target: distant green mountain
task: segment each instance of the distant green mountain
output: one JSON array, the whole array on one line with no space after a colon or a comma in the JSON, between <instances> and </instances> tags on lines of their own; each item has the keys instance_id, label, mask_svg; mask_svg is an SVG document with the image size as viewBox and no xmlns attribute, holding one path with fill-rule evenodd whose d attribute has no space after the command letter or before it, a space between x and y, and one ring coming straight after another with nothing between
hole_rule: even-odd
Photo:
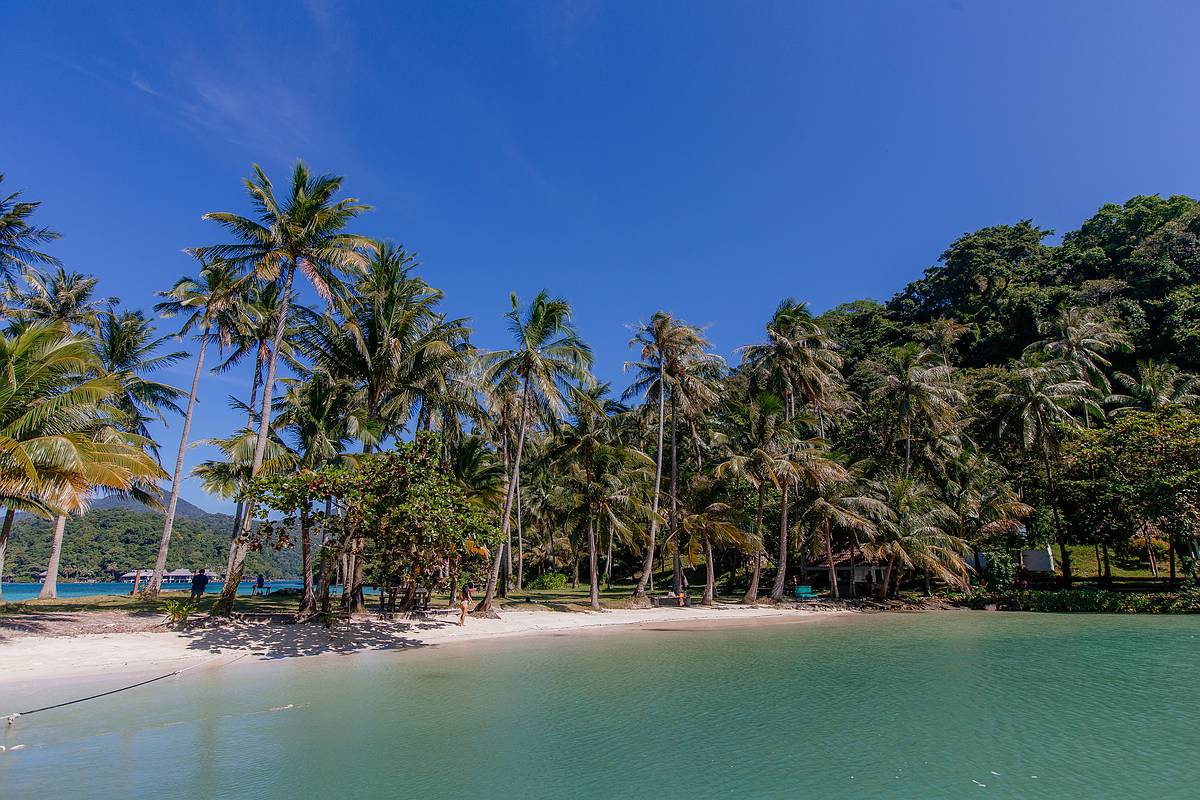
<instances>
[{"instance_id":1,"label":"distant green mountain","mask_svg":"<svg viewBox=\"0 0 1200 800\"><path fill-rule=\"evenodd\" d=\"M90 511L81 517L70 517L65 530L59 579L108 579L134 569L153 569L163 525L163 514L128 501L113 502L114 497L96 501ZM224 514L209 514L191 504L187 504L188 513L176 516L167 564L168 569L203 567L213 572L223 573L234 517ZM32 515L22 514L15 519L4 570L6 578L28 581L46 568L53 534L53 522ZM246 570L249 575L261 572L273 578L291 578L299 574L299 552L294 549L280 551L271 550L249 554Z\"/></svg>"},{"instance_id":2,"label":"distant green mountain","mask_svg":"<svg viewBox=\"0 0 1200 800\"><path fill-rule=\"evenodd\" d=\"M92 501L89 509L94 511L119 509L135 511L148 511L147 507L132 498L116 496L100 497ZM179 497L176 510L176 519L185 518L200 518L211 515L207 511ZM164 505L169 491L169 486L164 492ZM162 511L156 512L161 515Z\"/></svg>"}]
</instances>

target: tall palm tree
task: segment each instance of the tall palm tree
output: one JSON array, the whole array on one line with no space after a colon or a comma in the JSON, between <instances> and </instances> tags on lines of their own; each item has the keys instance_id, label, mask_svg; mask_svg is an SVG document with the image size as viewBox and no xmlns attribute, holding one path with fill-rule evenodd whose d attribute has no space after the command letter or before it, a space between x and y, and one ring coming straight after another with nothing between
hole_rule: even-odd
<instances>
[{"instance_id":1,"label":"tall palm tree","mask_svg":"<svg viewBox=\"0 0 1200 800\"><path fill-rule=\"evenodd\" d=\"M160 590L167 559L180 490L182 486L184 462L194 412L198 397L198 389L208 344L215 339L219 345L230 346L234 332L243 324L244 287L238 269L222 262L208 263L201 261L198 276L181 278L170 290L159 294L166 299L156 305L155 310L166 317L184 316L178 336L198 333L198 349L196 364L188 397L162 533L153 574L145 590L146 597L156 597Z\"/></svg>"},{"instance_id":2,"label":"tall palm tree","mask_svg":"<svg viewBox=\"0 0 1200 800\"><path fill-rule=\"evenodd\" d=\"M743 603L756 604L762 564L764 511L766 492L769 488L781 489L783 482L794 479L793 466L785 456L786 446L783 441L792 435L790 423L785 419L784 404L780 398L770 393L761 393L742 403L732 403L728 417L726 437L727 452L724 460L715 467L714 475L719 479L729 478L745 480L754 490L756 494L754 536L758 544L753 556L754 566L749 586L743 598Z\"/></svg>"},{"instance_id":3,"label":"tall palm tree","mask_svg":"<svg viewBox=\"0 0 1200 800\"><path fill-rule=\"evenodd\" d=\"M1080 378L1071 366L1061 361L1042 362L1038 357L1026 355L1022 360L1015 384L1000 393L999 400L1005 411L998 428L1001 439L1010 431L1016 432L1023 447L1028 450L1036 450L1042 458L1050 504L1054 514L1064 581L1069 585L1072 578L1071 563L1059 507L1056 501L1057 493L1053 465L1057 455L1062 429L1079 428L1079 422L1072 412L1077 409L1091 409L1093 413L1101 413L1093 398L1094 390L1089 382Z\"/></svg>"},{"instance_id":4,"label":"tall palm tree","mask_svg":"<svg viewBox=\"0 0 1200 800\"><path fill-rule=\"evenodd\" d=\"M833 341L812 318L805 305L789 298L781 302L767 326L767 342L742 348L743 356L755 383L761 383L784 400L785 421L792 422L797 416L797 401L805 403L816 413L820 436L825 437L825 401L843 393L841 372L842 360ZM789 491L794 481L786 480L782 484L779 562L770 596L776 603L782 598L786 581L789 540L788 529ZM811 459L798 459L795 466L801 467Z\"/></svg>"},{"instance_id":5,"label":"tall palm tree","mask_svg":"<svg viewBox=\"0 0 1200 800\"><path fill-rule=\"evenodd\" d=\"M671 412L671 472L669 496L672 504L669 520L670 536L678 535L678 416L697 417L713 406L718 398L716 384L724 370L724 360L706 350L712 346L701 330L661 311L655 313L649 322L635 326L630 345L639 348L640 361L626 363L625 368L635 370L634 380L624 393L622 398L642 397L646 408L657 407L656 478L642 572L635 588L635 598L644 599L646 588L652 577L658 525L664 453L666 409L669 403ZM678 546L673 559L673 592L677 594L682 590L682 570Z\"/></svg>"},{"instance_id":6,"label":"tall palm tree","mask_svg":"<svg viewBox=\"0 0 1200 800\"><path fill-rule=\"evenodd\" d=\"M270 433L274 388L278 359L287 323L295 275L299 270L320 296L331 300L339 281L338 272L362 266L377 246L369 238L346 232L347 225L370 208L353 198L334 200L342 186L342 178L330 175L312 175L302 161L298 162L292 174L288 193L280 198L263 170L255 164L253 177L243 181L256 216L252 218L228 212L209 212L203 218L217 222L236 239L233 243L196 249L196 256L227 261L235 266L248 268L258 280L281 283L281 297L276 327L264 379L262 405L258 420L258 434L250 471L251 477L260 470ZM243 571L250 521L248 516L242 520L238 535L231 544L230 572L214 612L224 615L230 614Z\"/></svg>"},{"instance_id":7,"label":"tall palm tree","mask_svg":"<svg viewBox=\"0 0 1200 800\"><path fill-rule=\"evenodd\" d=\"M521 385L521 402L518 414L516 445L511 461L511 471L502 512L502 539L507 541L511 532L511 516L527 431L530 406L534 403L543 403L556 414L561 414L564 406L563 393L566 382L583 380L592 364L591 350L575 331L571 321L571 307L564 299L550 297L543 289L524 310L516 294L510 295L511 309L506 315L509 331L516 345L513 349L492 353L486 359L485 377L490 382L502 381L510 376ZM502 543L497 549L482 599L475 610L482 613L491 613L505 547Z\"/></svg>"},{"instance_id":8,"label":"tall palm tree","mask_svg":"<svg viewBox=\"0 0 1200 800\"><path fill-rule=\"evenodd\" d=\"M49 228L31 224L31 217L40 205L40 201L22 201L20 192L14 192L5 196L0 196L0 283L11 284L19 273L26 269L42 266L56 266L60 263L55 257L41 251L42 246L60 238L61 234ZM0 185L5 176L0 172Z\"/></svg>"},{"instance_id":9,"label":"tall palm tree","mask_svg":"<svg viewBox=\"0 0 1200 800\"><path fill-rule=\"evenodd\" d=\"M590 602L593 610L600 610L599 593L599 567L596 529L600 487L604 484L603 475L606 462L614 464L620 461L621 447L615 436L612 416L624 410L620 404L607 396L610 389L610 384L593 381L581 386L573 386L568 389L568 421L557 430L550 452L550 458L563 460L570 459L577 463L581 490L579 497L586 529L589 567Z\"/></svg>"},{"instance_id":10,"label":"tall palm tree","mask_svg":"<svg viewBox=\"0 0 1200 800\"><path fill-rule=\"evenodd\" d=\"M1115 380L1124 389L1124 393L1114 393L1105 398L1105 403L1115 406L1112 414L1118 417L1136 411L1149 411L1172 407L1195 408L1200 406L1200 395L1196 392L1200 383L1200 377L1182 372L1175 365L1149 360L1138 362L1135 375L1119 372L1114 375Z\"/></svg>"},{"instance_id":11,"label":"tall palm tree","mask_svg":"<svg viewBox=\"0 0 1200 800\"><path fill-rule=\"evenodd\" d=\"M893 350L874 366L881 376L881 381L872 394L872 399L896 416L905 445L904 452L903 475L908 476L911 470L913 433L916 426L923 425L934 433L949 426L955 418L957 407L965 403L965 397L951 384L949 367L937 363L934 352L911 342Z\"/></svg>"},{"instance_id":12,"label":"tall palm tree","mask_svg":"<svg viewBox=\"0 0 1200 800\"><path fill-rule=\"evenodd\" d=\"M756 553L762 544L746 531L740 514L733 504L724 501L721 497L725 489L724 483L706 475L698 475L688 486L683 499L679 524L685 540L689 563L695 564L704 559L707 578L701 601L703 605L713 605L716 595L716 565L714 547L734 548L744 553Z\"/></svg>"}]
</instances>

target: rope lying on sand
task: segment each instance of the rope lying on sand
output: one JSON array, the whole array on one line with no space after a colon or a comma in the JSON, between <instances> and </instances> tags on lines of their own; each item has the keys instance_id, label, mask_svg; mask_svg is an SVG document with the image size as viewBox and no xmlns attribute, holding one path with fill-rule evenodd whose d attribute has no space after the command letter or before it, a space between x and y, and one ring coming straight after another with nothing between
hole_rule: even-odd
<instances>
[{"instance_id":1,"label":"rope lying on sand","mask_svg":"<svg viewBox=\"0 0 1200 800\"><path fill-rule=\"evenodd\" d=\"M191 666L133 684L94 695L34 709L28 711L11 713L3 717L9 726L14 724L17 718L63 707L107 696L143 686L168 678L180 675L188 670L205 665L222 656L215 657ZM231 664L248 654L242 654L230 661Z\"/></svg>"}]
</instances>

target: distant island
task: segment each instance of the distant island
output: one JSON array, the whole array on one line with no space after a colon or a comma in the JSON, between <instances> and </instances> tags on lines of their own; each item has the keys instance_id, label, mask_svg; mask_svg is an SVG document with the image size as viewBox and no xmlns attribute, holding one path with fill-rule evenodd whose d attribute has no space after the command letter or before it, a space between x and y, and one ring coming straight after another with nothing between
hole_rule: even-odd
<instances>
[{"instance_id":1,"label":"distant island","mask_svg":"<svg viewBox=\"0 0 1200 800\"><path fill-rule=\"evenodd\" d=\"M163 513L146 507L129 498L107 497L97 499L85 515L69 519L63 544L61 575L67 581L109 581L130 570L153 568L163 522ZM223 572L233 524L232 515L208 512L182 499L178 503L174 531L167 563L167 569L194 569L202 567ZM5 565L5 581L32 581L44 569L50 551L54 521L27 514L19 514L15 519ZM247 570L252 574L261 572L274 578L293 578L299 574L299 554L293 549L279 551L267 550L249 554Z\"/></svg>"}]
</instances>

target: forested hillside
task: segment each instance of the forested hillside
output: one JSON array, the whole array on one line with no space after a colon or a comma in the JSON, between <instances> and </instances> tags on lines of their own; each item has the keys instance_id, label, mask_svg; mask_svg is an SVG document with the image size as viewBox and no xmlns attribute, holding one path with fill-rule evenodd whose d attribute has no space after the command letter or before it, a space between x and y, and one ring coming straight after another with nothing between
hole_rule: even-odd
<instances>
[{"instance_id":1,"label":"forested hillside","mask_svg":"<svg viewBox=\"0 0 1200 800\"><path fill-rule=\"evenodd\" d=\"M95 509L82 516L69 518L64 538L61 573L65 579L105 579L136 568L153 568L163 524L162 513L118 507ZM229 514L199 514L176 518L167 565L168 569L203 567L223 573L233 521ZM17 580L25 580L45 569L52 539L53 522L30 515L21 515L15 520L4 571ZM251 553L247 562L250 573L262 572L273 577L293 577L299 573L297 552L291 549L282 551L269 550Z\"/></svg>"}]
</instances>

